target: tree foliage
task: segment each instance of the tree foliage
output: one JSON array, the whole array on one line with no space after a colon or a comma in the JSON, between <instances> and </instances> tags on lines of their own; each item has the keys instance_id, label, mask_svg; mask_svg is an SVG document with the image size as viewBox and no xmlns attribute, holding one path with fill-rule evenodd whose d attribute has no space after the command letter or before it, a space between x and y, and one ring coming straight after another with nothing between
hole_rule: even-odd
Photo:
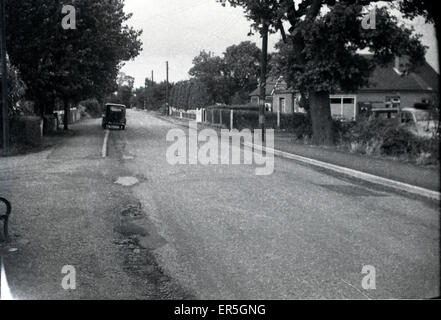
<instances>
[{"instance_id":1,"label":"tree foliage","mask_svg":"<svg viewBox=\"0 0 441 320\"><path fill-rule=\"evenodd\" d=\"M206 107L210 103L209 98L208 91L204 84L200 81L196 79L192 79L190 80L182 81L178 82L172 87L170 95L170 105L173 107L186 110L191 109L196 109Z\"/></svg>"},{"instance_id":2,"label":"tree foliage","mask_svg":"<svg viewBox=\"0 0 441 320\"><path fill-rule=\"evenodd\" d=\"M139 39L141 32L127 26L126 22L131 16L124 13L124 0L75 0L73 4L76 9L76 30L64 30L61 23L64 16L62 13L63 1L57 0L22 0L7 2L7 39L8 51L12 64L18 68L27 87L27 98L35 101L40 113L50 113L56 99L75 102L92 97L101 99L117 88L115 81L122 62L136 57L141 49L141 43Z\"/></svg>"},{"instance_id":3,"label":"tree foliage","mask_svg":"<svg viewBox=\"0 0 441 320\"><path fill-rule=\"evenodd\" d=\"M248 93L257 87L259 71L259 58L261 51L255 44L249 41L245 41L237 45L228 46L222 56L216 56L203 50L193 61L193 66L189 73L192 77L204 85L207 91L210 103L217 103L230 104L235 99L234 103L242 103L248 100Z\"/></svg>"},{"instance_id":4,"label":"tree foliage","mask_svg":"<svg viewBox=\"0 0 441 320\"><path fill-rule=\"evenodd\" d=\"M413 35L413 30L399 25L397 19L389 13L386 8L377 8L375 29L363 29L362 22L367 10L380 1L372 0L304 0L295 2L291 0L227 0L221 2L243 7L246 15L252 22L252 26L259 31L265 24L269 24L273 30L280 30L284 42L278 46L280 53L277 59L280 73L284 74L289 84L300 90L304 98L308 99L314 134L313 141L318 144L333 144L332 120L330 114L329 93L338 89L354 91L367 84L367 80L376 65L383 65L391 62L394 56L409 56L412 63L422 62L426 49L420 44L419 36ZM395 2L409 17L426 12L414 1L409 0L404 2L392 1L385 2ZM359 54L359 50L368 50L373 54L373 58L369 59ZM284 23L289 25L289 34L285 34Z\"/></svg>"}]
</instances>

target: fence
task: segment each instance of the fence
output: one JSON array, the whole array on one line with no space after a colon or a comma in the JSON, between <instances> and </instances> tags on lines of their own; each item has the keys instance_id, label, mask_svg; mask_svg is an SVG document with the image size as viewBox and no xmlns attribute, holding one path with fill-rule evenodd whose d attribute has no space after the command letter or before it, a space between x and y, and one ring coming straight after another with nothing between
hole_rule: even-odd
<instances>
[{"instance_id":1,"label":"fence","mask_svg":"<svg viewBox=\"0 0 441 320\"><path fill-rule=\"evenodd\" d=\"M201 115L202 111L201 109L191 110L185 110L173 108L170 108L170 112L172 116L182 119L185 119L194 120L198 122L202 122L202 118Z\"/></svg>"},{"instance_id":2,"label":"fence","mask_svg":"<svg viewBox=\"0 0 441 320\"><path fill-rule=\"evenodd\" d=\"M71 124L73 124L81 120L81 114L80 110L76 108L72 108L70 111L68 119L68 123ZM60 110L54 112L57 116L59 126L64 124L64 110Z\"/></svg>"},{"instance_id":3,"label":"fence","mask_svg":"<svg viewBox=\"0 0 441 320\"><path fill-rule=\"evenodd\" d=\"M260 127L259 122L259 113L254 106L246 106L242 108L228 108L228 106L212 107L194 110L180 110L172 108L171 115L182 119L188 119L195 120L199 123L208 123L211 125L227 128L231 130L236 129L240 130L245 129L257 129ZM265 116L265 127L271 129L283 129L293 133L300 137L306 135L312 134L310 121L306 114L301 113L289 114L280 114L272 112L267 112Z\"/></svg>"}]
</instances>

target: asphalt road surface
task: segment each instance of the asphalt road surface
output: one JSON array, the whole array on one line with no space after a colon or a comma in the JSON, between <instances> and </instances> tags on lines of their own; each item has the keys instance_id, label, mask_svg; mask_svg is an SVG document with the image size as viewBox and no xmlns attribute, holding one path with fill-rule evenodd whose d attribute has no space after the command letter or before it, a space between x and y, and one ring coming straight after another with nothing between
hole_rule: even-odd
<instances>
[{"instance_id":1,"label":"asphalt road surface","mask_svg":"<svg viewBox=\"0 0 441 320\"><path fill-rule=\"evenodd\" d=\"M12 243L0 247L11 292L18 299L308 299L428 298L439 296L440 272L439 204L377 187L302 165L293 161L276 158L274 174L267 176L256 176L253 165L170 165L166 160L166 153L171 144L165 140L170 129L188 130L175 121L167 121L150 113L129 110L127 130L109 130L106 157L102 157L105 131L101 129L99 119L88 119L74 126L73 134L43 152L0 160L0 195L10 199L14 207L11 223ZM76 272L75 290L64 290L62 267L73 266ZM363 266L375 267L375 289L364 289L361 282L369 274L362 274Z\"/></svg>"}]
</instances>

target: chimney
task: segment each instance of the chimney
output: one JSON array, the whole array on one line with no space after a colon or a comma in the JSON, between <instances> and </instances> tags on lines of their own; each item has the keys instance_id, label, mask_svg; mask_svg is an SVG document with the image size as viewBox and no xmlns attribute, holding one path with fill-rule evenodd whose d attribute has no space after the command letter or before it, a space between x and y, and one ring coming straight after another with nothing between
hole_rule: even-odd
<instances>
[{"instance_id":1,"label":"chimney","mask_svg":"<svg viewBox=\"0 0 441 320\"><path fill-rule=\"evenodd\" d=\"M410 61L409 57L405 56L396 56L395 59L394 68L397 73L401 75L405 75L408 74L408 71L410 67Z\"/></svg>"}]
</instances>

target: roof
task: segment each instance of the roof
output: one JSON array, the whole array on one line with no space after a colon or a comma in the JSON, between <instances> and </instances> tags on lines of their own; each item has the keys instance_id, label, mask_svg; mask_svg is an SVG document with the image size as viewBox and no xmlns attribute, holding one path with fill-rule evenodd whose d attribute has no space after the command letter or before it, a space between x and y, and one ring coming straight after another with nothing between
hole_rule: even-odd
<instances>
[{"instance_id":1,"label":"roof","mask_svg":"<svg viewBox=\"0 0 441 320\"><path fill-rule=\"evenodd\" d=\"M122 107L126 108L126 106L121 104L110 103L106 103L106 106L111 106Z\"/></svg>"},{"instance_id":2,"label":"roof","mask_svg":"<svg viewBox=\"0 0 441 320\"><path fill-rule=\"evenodd\" d=\"M376 91L430 91L439 92L439 75L426 61L424 64L415 68L415 70L405 75L400 75L394 68L394 64L392 63L384 67L377 67L373 72L369 80L369 85L359 90L363 92Z\"/></svg>"},{"instance_id":3,"label":"roof","mask_svg":"<svg viewBox=\"0 0 441 320\"><path fill-rule=\"evenodd\" d=\"M275 87L277 82L277 78L271 77L270 76L267 80L265 89L266 93L266 96L270 96L273 91ZM249 96L260 96L260 87L257 87L256 89L249 94Z\"/></svg>"},{"instance_id":4,"label":"roof","mask_svg":"<svg viewBox=\"0 0 441 320\"><path fill-rule=\"evenodd\" d=\"M415 70L405 75L400 75L394 68L394 62L384 67L377 67L370 76L369 85L360 89L359 92L370 92L383 91L387 92L406 91L428 91L439 92L439 74L425 61L422 65L415 68ZM266 95L271 95L276 84L277 79L272 77L267 79L266 91ZM250 93L250 96L259 96L259 87ZM295 91L291 88L289 88L277 93L292 93Z\"/></svg>"}]
</instances>

